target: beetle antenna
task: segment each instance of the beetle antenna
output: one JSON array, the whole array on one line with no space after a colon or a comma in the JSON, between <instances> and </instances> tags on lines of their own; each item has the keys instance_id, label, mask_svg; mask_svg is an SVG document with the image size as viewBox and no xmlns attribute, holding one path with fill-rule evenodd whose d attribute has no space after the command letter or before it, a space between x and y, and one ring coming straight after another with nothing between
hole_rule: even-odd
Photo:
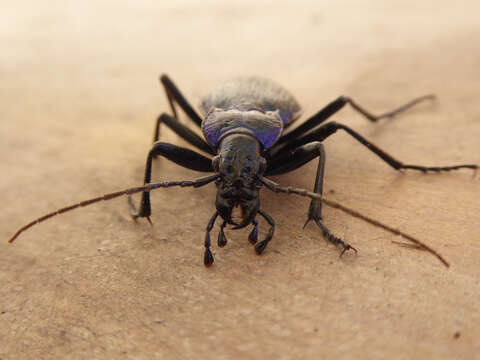
<instances>
[{"instance_id":1,"label":"beetle antenna","mask_svg":"<svg viewBox=\"0 0 480 360\"><path fill-rule=\"evenodd\" d=\"M57 215L65 213L80 207L84 207L97 202L110 200L114 198L126 195L129 195L140 192L149 192L152 190L159 188L163 188L176 186L185 187L200 187L218 179L219 175L216 174L190 181L168 181L156 183L148 183L142 186L127 189L120 191L107 194L87 200L82 201L76 204L64 207L40 217L21 227L7 242L11 243L22 233L31 227Z\"/></svg>"},{"instance_id":2,"label":"beetle antenna","mask_svg":"<svg viewBox=\"0 0 480 360\"><path fill-rule=\"evenodd\" d=\"M283 187L271 180L264 177L259 177L259 180L269 189L277 193L282 192L280 193L294 194L311 198L312 199L319 200L326 205L344 212L348 214L385 230L393 234L401 236L414 244L414 246L422 250L424 250L430 253L436 257L448 268L450 265L439 253L421 241L399 230L386 225L375 219L369 217L336 202L325 198L321 195L304 189L294 188L290 186L286 187Z\"/></svg>"}]
</instances>

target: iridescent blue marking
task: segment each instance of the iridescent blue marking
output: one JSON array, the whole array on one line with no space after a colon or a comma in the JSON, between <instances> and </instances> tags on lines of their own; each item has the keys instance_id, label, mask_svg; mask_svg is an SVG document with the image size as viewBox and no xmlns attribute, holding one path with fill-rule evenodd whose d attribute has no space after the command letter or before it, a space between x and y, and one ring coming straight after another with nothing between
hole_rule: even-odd
<instances>
[{"instance_id":1,"label":"iridescent blue marking","mask_svg":"<svg viewBox=\"0 0 480 360\"><path fill-rule=\"evenodd\" d=\"M256 111L249 111L245 112L237 110L225 110L218 109L209 113L202 124L202 130L206 139L212 146L216 147L221 137L230 132L240 132L244 129L245 133L249 133L256 138L262 144L264 148L269 148L277 141L280 136L283 129L283 122L278 112L263 113Z\"/></svg>"}]
</instances>

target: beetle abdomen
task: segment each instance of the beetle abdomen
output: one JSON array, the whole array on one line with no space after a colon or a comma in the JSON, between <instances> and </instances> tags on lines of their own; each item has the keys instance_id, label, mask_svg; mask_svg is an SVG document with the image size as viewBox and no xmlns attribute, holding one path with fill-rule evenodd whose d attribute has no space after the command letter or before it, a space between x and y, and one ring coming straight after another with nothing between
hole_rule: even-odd
<instances>
[{"instance_id":1,"label":"beetle abdomen","mask_svg":"<svg viewBox=\"0 0 480 360\"><path fill-rule=\"evenodd\" d=\"M295 99L289 92L279 85L271 80L255 76L238 78L222 84L213 89L210 93L203 98L200 105L201 110L204 116L210 111L215 108L226 110L233 109L244 109L249 107L262 109L267 112L274 112L278 110L280 118L285 126L296 120L301 115L301 107Z\"/></svg>"}]
</instances>

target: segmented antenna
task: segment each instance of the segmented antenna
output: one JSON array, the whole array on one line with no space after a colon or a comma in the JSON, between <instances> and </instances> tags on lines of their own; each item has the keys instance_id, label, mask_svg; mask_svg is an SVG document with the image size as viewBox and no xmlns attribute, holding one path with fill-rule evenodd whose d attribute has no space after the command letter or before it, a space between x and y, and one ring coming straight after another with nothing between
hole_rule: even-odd
<instances>
[{"instance_id":1,"label":"segmented antenna","mask_svg":"<svg viewBox=\"0 0 480 360\"><path fill-rule=\"evenodd\" d=\"M42 216L20 228L7 242L11 243L22 233L31 227L57 215L65 213L80 207L84 207L97 202L111 200L111 199L125 195L129 195L140 192L148 192L155 189L160 188L177 186L184 187L199 187L207 184L217 179L220 176L216 174L190 181L169 181L157 183L150 183L142 186L131 188L116 192L103 195L98 197L83 201L73 205L68 206Z\"/></svg>"},{"instance_id":2,"label":"segmented antenna","mask_svg":"<svg viewBox=\"0 0 480 360\"><path fill-rule=\"evenodd\" d=\"M278 192L290 194L294 194L322 201L326 205L344 212L354 217L358 218L375 226L383 229L393 234L401 236L411 242L417 247L430 253L436 257L448 268L450 265L439 253L419 240L397 229L395 229L378 221L334 201L325 198L319 194L302 189L290 187L283 187L271 180L264 177L259 177L260 181L269 189L278 193Z\"/></svg>"}]
</instances>

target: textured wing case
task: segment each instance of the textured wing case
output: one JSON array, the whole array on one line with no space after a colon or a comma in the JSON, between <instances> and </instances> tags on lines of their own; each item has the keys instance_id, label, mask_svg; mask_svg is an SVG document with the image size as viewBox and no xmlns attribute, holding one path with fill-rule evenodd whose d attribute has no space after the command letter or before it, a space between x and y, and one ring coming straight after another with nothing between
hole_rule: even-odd
<instances>
[{"instance_id":1,"label":"textured wing case","mask_svg":"<svg viewBox=\"0 0 480 360\"><path fill-rule=\"evenodd\" d=\"M282 87L271 80L253 76L238 78L222 84L213 89L210 94L204 97L201 103L201 111L205 117L212 108L219 108L224 110L233 109L239 109L247 107L254 107L262 109L265 111L279 111L279 115L284 125L288 125L297 119L301 114L301 107L292 95Z\"/></svg>"}]
</instances>

